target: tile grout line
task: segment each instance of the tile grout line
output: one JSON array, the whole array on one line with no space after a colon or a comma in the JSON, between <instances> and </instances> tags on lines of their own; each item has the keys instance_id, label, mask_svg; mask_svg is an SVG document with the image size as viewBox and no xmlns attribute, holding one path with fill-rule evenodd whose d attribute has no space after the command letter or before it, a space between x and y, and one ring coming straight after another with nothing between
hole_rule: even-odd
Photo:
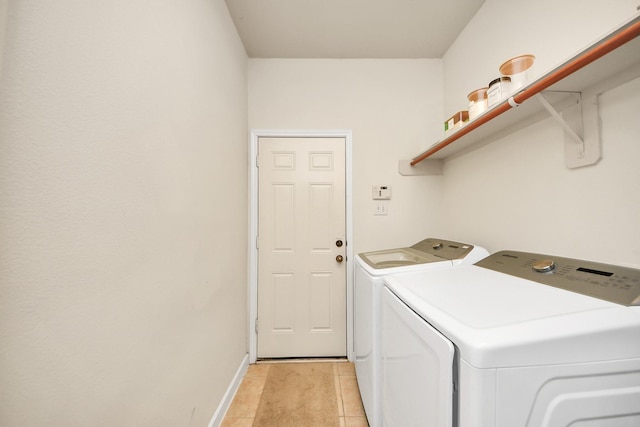
<instances>
[{"instance_id":1,"label":"tile grout line","mask_svg":"<svg viewBox=\"0 0 640 427\"><path fill-rule=\"evenodd\" d=\"M341 387L339 371L337 364L334 364L334 384L335 388L338 407L338 422L341 427L345 427L345 423L344 414L345 416Z\"/></svg>"}]
</instances>

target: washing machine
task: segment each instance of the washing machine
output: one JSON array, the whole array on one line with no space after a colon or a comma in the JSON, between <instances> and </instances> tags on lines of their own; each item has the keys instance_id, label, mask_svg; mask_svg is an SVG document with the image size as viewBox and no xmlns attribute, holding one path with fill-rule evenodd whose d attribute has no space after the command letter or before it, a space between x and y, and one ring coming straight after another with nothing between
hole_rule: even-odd
<instances>
[{"instance_id":1,"label":"washing machine","mask_svg":"<svg viewBox=\"0 0 640 427\"><path fill-rule=\"evenodd\" d=\"M442 271L424 271L386 277L382 297L382 386L384 427L640 427L640 270L580 260L516 251L500 251L474 264Z\"/></svg>"},{"instance_id":2,"label":"washing machine","mask_svg":"<svg viewBox=\"0 0 640 427\"><path fill-rule=\"evenodd\" d=\"M451 268L458 265L471 264L487 256L488 252L484 248L474 245L434 238L428 238L408 247L362 253L357 256L355 270L354 331L355 368L363 404L370 427L379 427L381 422L380 379L380 296L385 275L405 273L427 269L432 270Z\"/></svg>"}]
</instances>

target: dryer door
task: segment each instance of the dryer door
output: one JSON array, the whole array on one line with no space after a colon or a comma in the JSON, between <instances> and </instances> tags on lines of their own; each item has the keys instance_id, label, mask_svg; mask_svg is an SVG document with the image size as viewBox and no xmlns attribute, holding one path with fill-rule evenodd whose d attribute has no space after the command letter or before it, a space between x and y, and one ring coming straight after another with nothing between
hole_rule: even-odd
<instances>
[{"instance_id":1,"label":"dryer door","mask_svg":"<svg viewBox=\"0 0 640 427\"><path fill-rule=\"evenodd\" d=\"M424 426L451 427L453 423L453 373L454 347L451 342L415 313L385 286L382 297L382 377L383 427L413 427Z\"/></svg>"}]
</instances>

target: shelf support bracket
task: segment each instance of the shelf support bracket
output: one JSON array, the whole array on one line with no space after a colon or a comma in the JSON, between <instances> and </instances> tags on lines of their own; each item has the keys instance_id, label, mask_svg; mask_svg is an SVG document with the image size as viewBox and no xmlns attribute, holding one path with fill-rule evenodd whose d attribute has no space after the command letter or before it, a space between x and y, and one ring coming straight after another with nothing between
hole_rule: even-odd
<instances>
[{"instance_id":1,"label":"shelf support bracket","mask_svg":"<svg viewBox=\"0 0 640 427\"><path fill-rule=\"evenodd\" d=\"M578 134L565 120L562 114L555 109L543 95L541 92L535 95L538 100L549 113L563 128L566 133L578 146L577 148L579 157L582 157L584 154L584 141L581 135ZM580 98L577 102L580 103ZM579 93L576 95L580 95Z\"/></svg>"},{"instance_id":2,"label":"shelf support bracket","mask_svg":"<svg viewBox=\"0 0 640 427\"><path fill-rule=\"evenodd\" d=\"M405 176L414 176L437 175L443 175L443 167L444 161L441 159L424 159L419 165L411 166L411 160L398 160L398 170L400 175Z\"/></svg>"},{"instance_id":3,"label":"shelf support bracket","mask_svg":"<svg viewBox=\"0 0 640 427\"><path fill-rule=\"evenodd\" d=\"M598 108L598 94L588 90L584 92L568 92L576 99L570 106L559 111L540 93L534 95L549 113L563 128L565 137L565 165L569 168L576 168L591 165L597 163L601 156Z\"/></svg>"}]
</instances>

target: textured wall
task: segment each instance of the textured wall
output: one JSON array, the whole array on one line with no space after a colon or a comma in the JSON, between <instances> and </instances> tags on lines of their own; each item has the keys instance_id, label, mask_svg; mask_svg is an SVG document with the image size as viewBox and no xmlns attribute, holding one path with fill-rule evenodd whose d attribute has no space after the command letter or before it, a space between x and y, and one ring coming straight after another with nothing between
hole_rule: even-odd
<instances>
[{"instance_id":1,"label":"textured wall","mask_svg":"<svg viewBox=\"0 0 640 427\"><path fill-rule=\"evenodd\" d=\"M399 176L397 160L413 158L442 135L442 84L441 61L437 59L372 60L366 59L249 59L249 124L252 129L349 129L353 131L353 204L355 252L359 252L410 245L426 237L440 235L441 216L441 176ZM373 216L372 185L387 185L392 187L392 198L388 203L388 216Z\"/></svg>"},{"instance_id":2,"label":"textured wall","mask_svg":"<svg viewBox=\"0 0 640 427\"><path fill-rule=\"evenodd\" d=\"M247 130L246 55L222 0L190 0L41 1L17 0L8 3L0 94L0 408L0 425L204 426L210 420L246 350L246 164Z\"/></svg>"}]
</instances>

